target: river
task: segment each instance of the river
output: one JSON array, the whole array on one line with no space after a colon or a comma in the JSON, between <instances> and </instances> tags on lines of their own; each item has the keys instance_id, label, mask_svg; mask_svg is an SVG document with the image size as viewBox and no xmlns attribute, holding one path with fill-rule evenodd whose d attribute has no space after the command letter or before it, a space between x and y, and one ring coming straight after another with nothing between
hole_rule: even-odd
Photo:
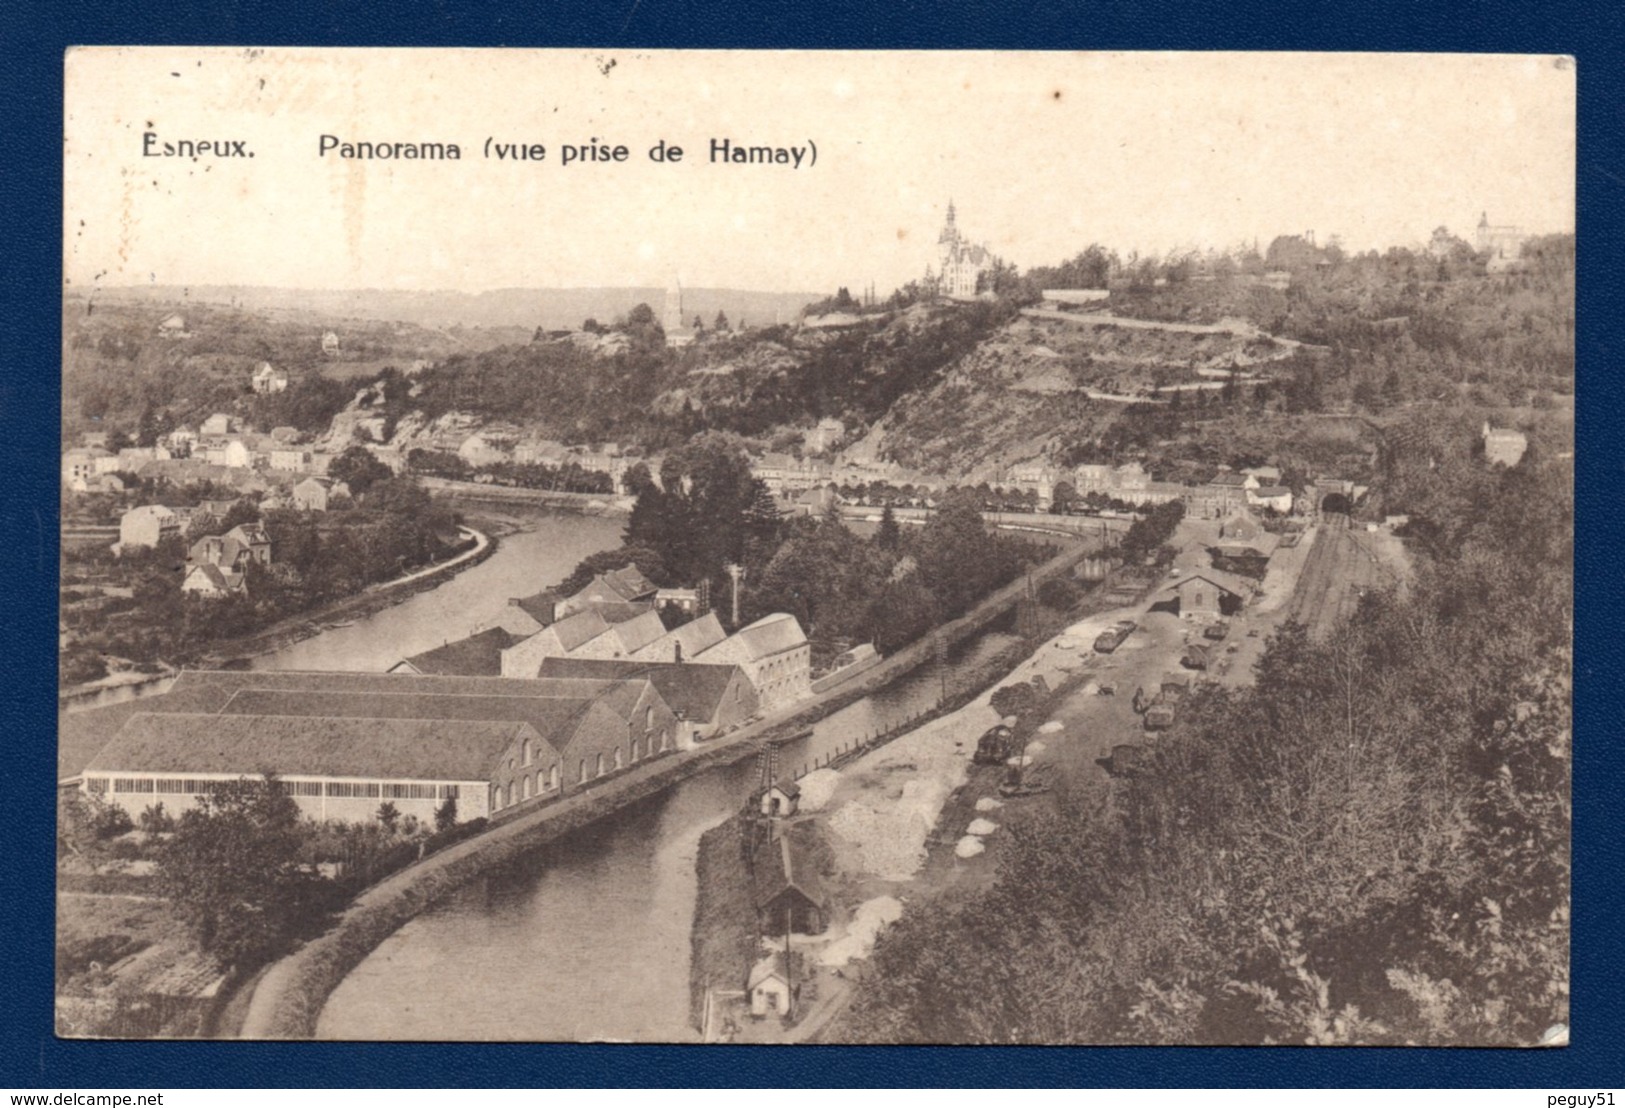
<instances>
[{"instance_id":1,"label":"river","mask_svg":"<svg viewBox=\"0 0 1625 1108\"><path fill-rule=\"evenodd\" d=\"M688 1024L690 937L696 893L695 860L700 835L737 810L757 781L755 766L749 762L704 773L558 841L529 860L471 883L406 924L363 961L331 995L318 1023L318 1038L343 1039L697 1042L699 1034ZM789 773L935 705L941 677L929 666L821 721L810 737L782 747L781 770ZM950 654L951 669L979 662L1015 640L996 630L968 641Z\"/></svg>"},{"instance_id":2,"label":"river","mask_svg":"<svg viewBox=\"0 0 1625 1108\"><path fill-rule=\"evenodd\" d=\"M700 835L738 809L755 782L755 767L749 762L700 775L555 843L524 863L475 881L438 903L385 940L333 992L319 1020L318 1037L332 1039L581 1041L585 1040L694 1041L698 1034L688 1025L690 934L696 891L694 864ZM620 521L539 511L527 521L534 529L504 537L495 556L438 587L347 627L335 628L255 661L258 668L383 669L394 660L486 626L506 599L557 583L585 555L618 544ZM824 719L810 736L782 748L781 771L789 774L935 705L941 676L929 667ZM967 641L950 653L950 669L985 658L1013 640L996 630Z\"/></svg>"},{"instance_id":3,"label":"river","mask_svg":"<svg viewBox=\"0 0 1625 1108\"><path fill-rule=\"evenodd\" d=\"M694 864L700 835L738 809L756 781L750 762L702 774L555 843L521 865L487 876L457 891L391 935L339 985L322 1013L317 1035L329 1039L592 1040L693 1041L698 1035L688 1026L690 934L696 891ZM527 530L505 535L491 558L402 603L254 659L253 668L382 671L399 659L488 627L509 598L535 592L561 581L582 557L618 545L623 524L619 518L508 508ZM810 736L781 748L781 772L792 773L934 706L940 693L940 675L931 666L822 720ZM1013 639L995 630L966 641L950 652L950 670L988 657Z\"/></svg>"},{"instance_id":4,"label":"river","mask_svg":"<svg viewBox=\"0 0 1625 1108\"><path fill-rule=\"evenodd\" d=\"M496 553L478 565L458 572L436 587L345 626L331 627L314 636L253 659L252 668L262 670L341 670L382 672L401 659L490 627L510 598L532 594L559 583L585 556L619 546L624 523L621 518L539 510L507 509L529 529L501 537Z\"/></svg>"}]
</instances>

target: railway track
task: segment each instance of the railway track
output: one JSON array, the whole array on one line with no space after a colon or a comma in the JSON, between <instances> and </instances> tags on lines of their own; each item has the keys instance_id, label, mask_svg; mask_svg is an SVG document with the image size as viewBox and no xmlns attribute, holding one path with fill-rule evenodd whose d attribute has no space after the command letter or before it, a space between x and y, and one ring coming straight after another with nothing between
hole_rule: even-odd
<instances>
[{"instance_id":1,"label":"railway track","mask_svg":"<svg viewBox=\"0 0 1625 1108\"><path fill-rule=\"evenodd\" d=\"M1289 617L1307 626L1312 639L1322 639L1340 622L1354 613L1364 589L1382 585L1382 567L1373 553L1336 517L1330 517L1318 531L1289 608Z\"/></svg>"}]
</instances>

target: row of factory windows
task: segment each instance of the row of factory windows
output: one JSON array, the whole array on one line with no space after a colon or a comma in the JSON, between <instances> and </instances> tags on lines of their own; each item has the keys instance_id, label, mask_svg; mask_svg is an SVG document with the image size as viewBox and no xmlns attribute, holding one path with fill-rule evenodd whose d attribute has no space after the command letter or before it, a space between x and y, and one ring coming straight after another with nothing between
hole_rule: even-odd
<instances>
[{"instance_id":1,"label":"row of factory windows","mask_svg":"<svg viewBox=\"0 0 1625 1108\"><path fill-rule=\"evenodd\" d=\"M279 780L277 784L285 795L300 797L409 799L457 799L460 787L455 784L373 782L346 782L299 780ZM195 796L213 793L231 781L223 779L92 777L86 779L87 790L92 793L191 795Z\"/></svg>"},{"instance_id":2,"label":"row of factory windows","mask_svg":"<svg viewBox=\"0 0 1625 1108\"><path fill-rule=\"evenodd\" d=\"M492 786L490 809L494 812L536 796L541 796L560 788L560 766L555 762L545 771L539 771L534 775L524 774L521 778ZM591 762L584 758L579 761L577 783L584 783L592 779L624 768L628 761L618 747L607 756L600 752ZM650 756L673 748L670 732L648 733L646 748L643 740L633 739L629 744L628 751L630 763L640 762L646 751ZM515 769L514 759L509 758L509 773ZM528 743L525 752L528 765L530 750Z\"/></svg>"}]
</instances>

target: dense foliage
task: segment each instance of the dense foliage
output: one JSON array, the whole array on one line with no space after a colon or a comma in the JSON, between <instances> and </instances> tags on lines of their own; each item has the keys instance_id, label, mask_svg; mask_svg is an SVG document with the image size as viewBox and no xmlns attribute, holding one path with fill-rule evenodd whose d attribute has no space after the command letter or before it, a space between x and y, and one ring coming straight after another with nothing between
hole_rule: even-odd
<instances>
[{"instance_id":1,"label":"dense foliage","mask_svg":"<svg viewBox=\"0 0 1625 1108\"><path fill-rule=\"evenodd\" d=\"M408 478L397 478L382 465L361 477L365 491L352 507L321 513L286 510L262 511L244 499L222 519L199 516L186 537L113 555L105 546L69 548L64 552L62 621L75 640L62 655L62 677L94 674L85 659L104 654L144 663L190 661L214 643L254 633L284 618L354 596L368 586L453 553L459 542L456 518ZM271 565L248 564L244 591L220 598L199 598L180 591L189 544L206 534L223 533L237 522L262 521L272 545ZM92 594L110 588L116 592L89 603L67 603L69 595Z\"/></svg>"},{"instance_id":2,"label":"dense foliage","mask_svg":"<svg viewBox=\"0 0 1625 1108\"><path fill-rule=\"evenodd\" d=\"M1354 618L1320 643L1289 623L1270 642L1251 688L1200 695L1177 730L1150 752L1150 773L1060 797L1054 806L1012 823L993 889L972 901L934 902L912 910L878 942L873 968L843 1033L857 1042L1530 1043L1567 1018L1570 788L1571 473L1560 464L1507 470L1452 464L1431 468L1426 454L1408 461L1396 495L1424 539L1422 564L1407 594L1370 594Z\"/></svg>"},{"instance_id":3,"label":"dense foliage","mask_svg":"<svg viewBox=\"0 0 1625 1108\"><path fill-rule=\"evenodd\" d=\"M822 516L783 520L768 489L753 475L739 439L711 432L666 455L658 485L635 471L628 479L637 496L620 549L587 557L559 588L565 595L582 587L597 573L635 563L656 584L689 586L708 581L718 609L726 614L733 584L727 566L741 566L741 623L778 611L795 615L810 637L822 643L869 641L888 652L956 616L1049 553L1047 548L988 531L981 515L981 495L972 489L948 493L925 526L904 532L893 518L869 538L853 533L833 507Z\"/></svg>"},{"instance_id":4,"label":"dense foliage","mask_svg":"<svg viewBox=\"0 0 1625 1108\"><path fill-rule=\"evenodd\" d=\"M202 951L215 955L224 965L248 970L283 952L291 940L314 925L323 916L324 882L298 859L305 837L298 806L271 774L258 778L224 782L181 815L158 863L160 887L182 915Z\"/></svg>"}]
</instances>

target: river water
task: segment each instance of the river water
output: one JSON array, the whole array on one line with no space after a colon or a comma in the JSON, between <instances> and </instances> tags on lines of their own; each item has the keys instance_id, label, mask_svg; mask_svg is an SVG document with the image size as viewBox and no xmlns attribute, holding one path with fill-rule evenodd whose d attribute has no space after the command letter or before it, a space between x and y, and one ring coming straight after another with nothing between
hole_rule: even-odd
<instances>
[{"instance_id":1,"label":"river water","mask_svg":"<svg viewBox=\"0 0 1625 1108\"><path fill-rule=\"evenodd\" d=\"M382 672L399 660L487 628L500 615L509 598L530 595L559 583L585 556L619 546L624 523L621 518L546 511L521 512L509 510L528 530L500 537L497 552L475 567L458 572L436 587L346 626L329 628L315 636L253 659L252 668L263 670L341 670Z\"/></svg>"},{"instance_id":2,"label":"river water","mask_svg":"<svg viewBox=\"0 0 1625 1108\"><path fill-rule=\"evenodd\" d=\"M755 767L748 762L703 773L561 840L520 864L468 884L386 938L333 992L319 1020L318 1037L333 1039L581 1041L585 1040L694 1041L698 1034L688 1025L690 934L696 891L695 860L700 835L738 809L755 783ZM400 658L487 627L510 597L532 593L560 581L583 556L619 545L620 520L538 510L524 516L525 532L504 536L492 558L394 607L255 659L258 669L339 669L381 671ZM931 708L941 693L941 673L929 666L819 722L811 736L781 748L781 772L793 773ZM1014 639L994 630L963 643L950 653L948 673L981 661Z\"/></svg>"}]
</instances>

